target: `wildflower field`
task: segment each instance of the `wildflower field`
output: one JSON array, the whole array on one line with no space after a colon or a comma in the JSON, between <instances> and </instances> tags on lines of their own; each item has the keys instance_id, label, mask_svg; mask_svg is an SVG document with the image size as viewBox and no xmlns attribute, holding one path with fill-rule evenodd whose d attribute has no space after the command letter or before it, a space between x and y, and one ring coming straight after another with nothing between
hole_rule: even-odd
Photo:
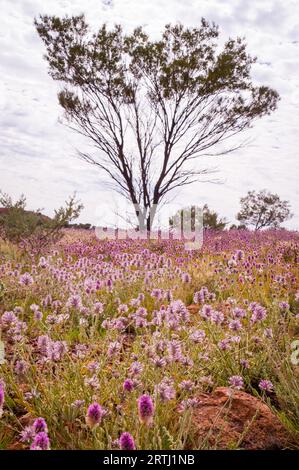
<instances>
[{"instance_id":1,"label":"wildflower field","mask_svg":"<svg viewBox=\"0 0 299 470\"><path fill-rule=\"evenodd\" d=\"M198 435L194 417L200 405L200 396L210 394L218 387L226 387L232 394L243 391L266 403L288 433L289 439L285 447L299 448L299 350L295 347L299 338L298 233L284 230L265 231L255 233L244 230L205 233L202 250L186 251L181 241L99 241L91 231L67 230L62 240L46 254L29 256L7 243L1 243L0 274L0 321L3 352L0 367L0 449L198 449L217 448L221 437L221 429L212 444L207 436ZM243 448L242 439L229 442L229 448ZM251 422L241 436L250 431Z\"/></svg>"}]
</instances>

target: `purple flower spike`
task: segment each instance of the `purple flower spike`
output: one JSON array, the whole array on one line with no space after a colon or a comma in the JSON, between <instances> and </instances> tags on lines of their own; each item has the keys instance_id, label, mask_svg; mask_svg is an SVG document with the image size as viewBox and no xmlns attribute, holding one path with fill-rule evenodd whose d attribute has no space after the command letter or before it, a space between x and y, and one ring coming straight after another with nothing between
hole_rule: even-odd
<instances>
[{"instance_id":1,"label":"purple flower spike","mask_svg":"<svg viewBox=\"0 0 299 470\"><path fill-rule=\"evenodd\" d=\"M139 417L140 421L148 426L152 424L154 412L154 406L151 397L148 395L142 395L138 400L138 409Z\"/></svg>"},{"instance_id":2,"label":"purple flower spike","mask_svg":"<svg viewBox=\"0 0 299 470\"><path fill-rule=\"evenodd\" d=\"M48 435L44 432L39 432L35 437L30 447L30 450L49 450L50 448L50 443Z\"/></svg>"},{"instance_id":3,"label":"purple flower spike","mask_svg":"<svg viewBox=\"0 0 299 470\"><path fill-rule=\"evenodd\" d=\"M33 424L33 428L36 433L44 432L47 433L48 431L47 425L45 419L41 417L40 417L36 419Z\"/></svg>"},{"instance_id":4,"label":"purple flower spike","mask_svg":"<svg viewBox=\"0 0 299 470\"><path fill-rule=\"evenodd\" d=\"M132 380L130 379L126 379L123 384L123 390L127 392L131 392L134 388L134 384Z\"/></svg>"},{"instance_id":5,"label":"purple flower spike","mask_svg":"<svg viewBox=\"0 0 299 470\"><path fill-rule=\"evenodd\" d=\"M259 388L263 391L268 392L272 392L273 390L273 384L268 380L264 379L259 382Z\"/></svg>"},{"instance_id":6,"label":"purple flower spike","mask_svg":"<svg viewBox=\"0 0 299 470\"><path fill-rule=\"evenodd\" d=\"M103 416L104 416L105 412L101 406L99 404L95 402L88 407L86 418L86 422L88 426L92 429L99 425Z\"/></svg>"},{"instance_id":7,"label":"purple flower spike","mask_svg":"<svg viewBox=\"0 0 299 470\"><path fill-rule=\"evenodd\" d=\"M230 386L238 390L241 390L244 386L244 382L242 377L240 376L234 375L236 376L232 376L229 378L229 382Z\"/></svg>"}]
</instances>

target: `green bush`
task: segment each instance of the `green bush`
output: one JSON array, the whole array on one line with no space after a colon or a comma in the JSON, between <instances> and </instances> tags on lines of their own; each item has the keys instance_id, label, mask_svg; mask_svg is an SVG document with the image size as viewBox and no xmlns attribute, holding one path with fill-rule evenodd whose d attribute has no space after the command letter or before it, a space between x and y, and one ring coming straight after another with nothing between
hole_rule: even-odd
<instances>
[{"instance_id":1,"label":"green bush","mask_svg":"<svg viewBox=\"0 0 299 470\"><path fill-rule=\"evenodd\" d=\"M23 248L32 252L39 252L47 246L56 242L62 237L62 229L73 220L77 219L83 207L76 199L74 195L67 200L65 206L55 210L55 214L52 219L42 214L40 210L35 211L30 211L26 210L26 199L23 194L15 203L9 195L0 192L0 206L2 206L0 214L0 235L3 239L11 242L15 244L21 244Z\"/></svg>"}]
</instances>

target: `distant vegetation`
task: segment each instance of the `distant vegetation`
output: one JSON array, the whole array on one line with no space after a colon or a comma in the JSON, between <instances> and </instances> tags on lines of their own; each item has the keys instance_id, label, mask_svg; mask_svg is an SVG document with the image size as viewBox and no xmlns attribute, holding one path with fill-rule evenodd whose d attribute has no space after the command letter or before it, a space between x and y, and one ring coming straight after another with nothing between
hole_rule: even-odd
<instances>
[{"instance_id":1,"label":"distant vegetation","mask_svg":"<svg viewBox=\"0 0 299 470\"><path fill-rule=\"evenodd\" d=\"M205 204L202 208L194 206L189 206L177 211L175 215L170 218L169 222L170 226L180 226L184 219L184 223L190 224L192 228L192 221L194 226L200 226L202 225L204 229L224 230L227 224L226 220L218 215L217 212L213 211Z\"/></svg>"},{"instance_id":2,"label":"distant vegetation","mask_svg":"<svg viewBox=\"0 0 299 470\"><path fill-rule=\"evenodd\" d=\"M26 210L26 199L23 194L15 203L10 196L0 192L0 237L13 243L21 245L26 250L40 252L44 248L57 242L62 236L64 228L88 230L95 229L91 223L74 223L73 221L78 218L83 206L72 197L66 202L65 206L56 210L53 219L45 215L39 210L35 211ZM289 201L282 201L278 195L272 194L264 190L257 193L253 191L249 192L247 196L241 199L241 209L236 218L242 223L238 225L234 224L229 227L231 229L244 229L253 227L256 231L265 228L277 228L284 221L291 217ZM193 231L195 226L218 231L222 231L228 227L228 221L210 208L205 204L202 209L196 206L188 206L176 212L169 220L169 227L183 227L183 222L190 225Z\"/></svg>"},{"instance_id":3,"label":"distant vegetation","mask_svg":"<svg viewBox=\"0 0 299 470\"><path fill-rule=\"evenodd\" d=\"M252 191L248 192L247 196L241 198L241 210L237 215L237 219L246 226L252 227L256 230L269 227L276 228L284 221L292 217L290 209L290 205L288 201L282 200L280 198L277 194L273 194L264 190L258 192Z\"/></svg>"},{"instance_id":4,"label":"distant vegetation","mask_svg":"<svg viewBox=\"0 0 299 470\"><path fill-rule=\"evenodd\" d=\"M52 219L42 214L40 210L34 212L26 210L26 199L23 194L15 203L9 195L1 192L0 195L0 206L2 206L0 210L0 236L5 240L19 244L21 243L23 248L32 251L39 252L46 247L55 243L62 237L62 229L69 223L78 217L83 207L80 203L76 201L75 196L70 197L68 201L66 201L65 206L55 210L55 214Z\"/></svg>"}]
</instances>

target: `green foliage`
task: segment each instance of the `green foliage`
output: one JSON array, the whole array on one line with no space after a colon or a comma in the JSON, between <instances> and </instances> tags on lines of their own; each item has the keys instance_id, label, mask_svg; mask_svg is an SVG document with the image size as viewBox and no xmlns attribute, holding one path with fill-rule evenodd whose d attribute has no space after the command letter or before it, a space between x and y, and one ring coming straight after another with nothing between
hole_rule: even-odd
<instances>
[{"instance_id":1,"label":"green foliage","mask_svg":"<svg viewBox=\"0 0 299 470\"><path fill-rule=\"evenodd\" d=\"M237 219L243 224L247 226L254 226L255 230L268 227L277 227L286 220L292 217L289 201L282 201L277 194L273 194L264 190L258 192L254 191L249 191L247 195L243 198L241 198L241 210L237 215Z\"/></svg>"},{"instance_id":2,"label":"green foliage","mask_svg":"<svg viewBox=\"0 0 299 470\"><path fill-rule=\"evenodd\" d=\"M68 223L67 222L66 227L71 228L87 230L91 230L93 228L92 224L88 223Z\"/></svg>"},{"instance_id":3,"label":"green foliage","mask_svg":"<svg viewBox=\"0 0 299 470\"><path fill-rule=\"evenodd\" d=\"M14 203L9 195L0 192L0 204L2 207L0 214L0 234L3 239L16 244L22 243L23 248L39 253L41 249L58 241L62 235L62 229L70 222L78 217L83 207L83 206L76 201L75 196L70 197L65 206L55 210L55 214L52 219L42 214L39 210L35 212L26 210L26 198L22 194L19 199Z\"/></svg>"},{"instance_id":4,"label":"green foliage","mask_svg":"<svg viewBox=\"0 0 299 470\"><path fill-rule=\"evenodd\" d=\"M224 230L227 224L226 220L224 218L220 218L218 214L214 211L210 210L207 205L204 205L203 212L203 227L205 228L217 230Z\"/></svg>"}]
</instances>

